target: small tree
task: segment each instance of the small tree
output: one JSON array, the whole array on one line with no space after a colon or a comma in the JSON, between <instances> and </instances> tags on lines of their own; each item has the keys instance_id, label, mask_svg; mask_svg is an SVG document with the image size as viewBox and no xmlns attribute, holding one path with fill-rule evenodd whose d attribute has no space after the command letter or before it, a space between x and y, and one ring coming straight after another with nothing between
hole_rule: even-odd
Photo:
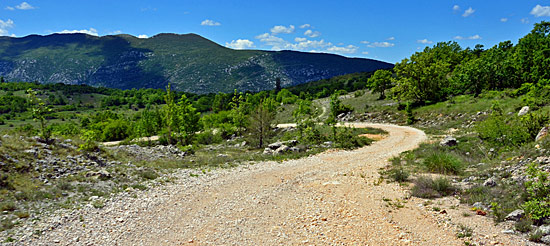
<instances>
[{"instance_id":1,"label":"small tree","mask_svg":"<svg viewBox=\"0 0 550 246\"><path fill-rule=\"evenodd\" d=\"M258 148L263 148L265 141L271 136L272 123L274 119L276 110L273 106L275 104L271 98L267 98L260 102L252 111L250 115L250 125L248 130L252 139L258 140Z\"/></svg>"},{"instance_id":2,"label":"small tree","mask_svg":"<svg viewBox=\"0 0 550 246\"><path fill-rule=\"evenodd\" d=\"M178 127L180 139L182 145L187 145L191 143L196 132L200 130L199 119L200 121L200 113L196 111L192 104L183 94L177 106L177 115L179 124Z\"/></svg>"},{"instance_id":3,"label":"small tree","mask_svg":"<svg viewBox=\"0 0 550 246\"><path fill-rule=\"evenodd\" d=\"M155 120L155 116L151 110L150 107L152 106L148 105L147 105L144 111L142 112L141 117L137 125L137 132L140 137L149 137L155 134L156 132L157 127L158 129L157 123ZM149 144L151 144L150 138L149 140Z\"/></svg>"},{"instance_id":4,"label":"small tree","mask_svg":"<svg viewBox=\"0 0 550 246\"><path fill-rule=\"evenodd\" d=\"M387 96L385 96L385 91L391 87L391 84L392 72L388 70L377 70L368 80L368 87L373 91L371 92L380 93L379 99L383 99Z\"/></svg>"},{"instance_id":5,"label":"small tree","mask_svg":"<svg viewBox=\"0 0 550 246\"><path fill-rule=\"evenodd\" d=\"M247 124L248 124L246 115L247 107L246 101L246 97L242 92L240 93L235 89L233 97L230 103L231 109L231 115L233 119L233 124L237 129L237 134L242 135Z\"/></svg>"},{"instance_id":6,"label":"small tree","mask_svg":"<svg viewBox=\"0 0 550 246\"><path fill-rule=\"evenodd\" d=\"M29 99L29 103L32 114L34 120L40 122L40 137L46 142L50 142L51 132L47 127L47 123L46 116L52 112L52 110L49 106L44 103L42 99L38 97L35 91L30 88L27 91L27 95Z\"/></svg>"},{"instance_id":7,"label":"small tree","mask_svg":"<svg viewBox=\"0 0 550 246\"><path fill-rule=\"evenodd\" d=\"M175 138L174 140L173 132L176 128L178 123L177 120L177 106L175 100L175 96L173 92L171 91L171 87L170 82L166 88L166 94L164 98L166 103L165 110L165 123L167 132L168 142L168 143L173 144L175 143Z\"/></svg>"}]
</instances>

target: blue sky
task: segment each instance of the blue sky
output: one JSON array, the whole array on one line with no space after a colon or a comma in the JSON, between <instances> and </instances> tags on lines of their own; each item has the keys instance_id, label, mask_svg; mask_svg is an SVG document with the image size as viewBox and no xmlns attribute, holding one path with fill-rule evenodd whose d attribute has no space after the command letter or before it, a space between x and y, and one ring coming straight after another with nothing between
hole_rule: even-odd
<instances>
[{"instance_id":1,"label":"blue sky","mask_svg":"<svg viewBox=\"0 0 550 246\"><path fill-rule=\"evenodd\" d=\"M514 43L532 29L534 23L550 19L550 0L493 1L489 0L473 1L422 0L384 1L359 0L353 1L290 1L286 0L270 1L219 1L159 0L155 1L137 0L96 0L92 1L74 0L51 0L47 1L29 0L0 0L0 35L21 37L31 34L48 34L56 32L84 32L99 36L122 33L146 38L162 32L178 33L196 33L222 45L238 49L293 50L334 53L350 57L361 57L377 59L394 63L408 57L413 53L437 42L455 40L465 47L483 44L487 48L509 39Z\"/></svg>"}]
</instances>

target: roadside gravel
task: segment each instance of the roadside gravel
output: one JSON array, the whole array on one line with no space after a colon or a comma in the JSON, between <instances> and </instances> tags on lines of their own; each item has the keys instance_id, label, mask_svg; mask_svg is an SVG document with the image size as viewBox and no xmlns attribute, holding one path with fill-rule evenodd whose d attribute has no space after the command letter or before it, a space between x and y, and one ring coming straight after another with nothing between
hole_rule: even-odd
<instances>
[{"instance_id":1,"label":"roadside gravel","mask_svg":"<svg viewBox=\"0 0 550 246\"><path fill-rule=\"evenodd\" d=\"M15 245L250 245L464 245L464 239L456 238L456 225L443 215L435 214L424 206L421 199L410 199L406 189L394 183L380 182L378 170L388 164L386 159L416 147L427 138L423 132L414 128L383 124L351 123L356 127L377 127L389 132L389 136L366 147L352 151L330 151L302 159L279 162L263 162L230 169L220 169L193 177L199 172L191 170L181 170L173 174L174 182L144 191L133 191L122 194L105 202L105 207L99 209L90 206L53 219L51 229L39 237L29 236ZM519 238L512 235L498 234L498 239L492 237L490 243L509 245L526 245ZM387 205L390 200L402 203L405 207L397 208ZM482 220L482 227L495 231L488 220Z\"/></svg>"}]
</instances>

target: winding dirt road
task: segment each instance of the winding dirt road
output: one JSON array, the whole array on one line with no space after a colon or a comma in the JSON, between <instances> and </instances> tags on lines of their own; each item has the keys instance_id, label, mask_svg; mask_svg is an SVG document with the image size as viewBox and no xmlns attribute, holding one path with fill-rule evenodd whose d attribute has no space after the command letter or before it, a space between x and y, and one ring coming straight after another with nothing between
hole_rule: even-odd
<instances>
[{"instance_id":1,"label":"winding dirt road","mask_svg":"<svg viewBox=\"0 0 550 246\"><path fill-rule=\"evenodd\" d=\"M377 127L389 132L389 136L366 147L352 151L331 151L303 159L280 162L265 162L224 171L215 175L198 177L194 183L181 182L160 187L147 191L135 198L109 204L104 208L81 216L79 220L70 221L47 233L34 245L48 244L55 240L56 245L216 245L464 245L463 241L456 239L456 231L440 226L424 209L406 203L406 192L398 184L380 182L378 170L388 164L386 159L416 147L427 138L422 131L409 127L381 124L354 123L354 127ZM393 201L402 200L405 207L398 209L388 206L389 198Z\"/></svg>"}]
</instances>

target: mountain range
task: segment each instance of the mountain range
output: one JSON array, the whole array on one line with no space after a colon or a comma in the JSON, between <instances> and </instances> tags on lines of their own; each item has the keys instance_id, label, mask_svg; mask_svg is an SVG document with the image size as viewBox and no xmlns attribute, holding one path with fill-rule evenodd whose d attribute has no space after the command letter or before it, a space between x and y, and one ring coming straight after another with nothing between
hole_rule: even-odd
<instances>
[{"instance_id":1,"label":"mountain range","mask_svg":"<svg viewBox=\"0 0 550 246\"><path fill-rule=\"evenodd\" d=\"M144 39L124 34L97 37L85 34L71 34L31 35L19 38L13 37L0 37L0 75L9 81L36 81L43 83L83 84L123 89L138 88L163 88L171 82L173 89L196 93L232 92L235 88L241 91L257 91L274 88L276 78L280 78L282 86L290 86L350 73L361 72L368 72L380 69L392 68L393 64L370 59L352 58L331 54L290 51L235 50L224 47L196 34L171 34L165 33Z\"/></svg>"}]
</instances>

